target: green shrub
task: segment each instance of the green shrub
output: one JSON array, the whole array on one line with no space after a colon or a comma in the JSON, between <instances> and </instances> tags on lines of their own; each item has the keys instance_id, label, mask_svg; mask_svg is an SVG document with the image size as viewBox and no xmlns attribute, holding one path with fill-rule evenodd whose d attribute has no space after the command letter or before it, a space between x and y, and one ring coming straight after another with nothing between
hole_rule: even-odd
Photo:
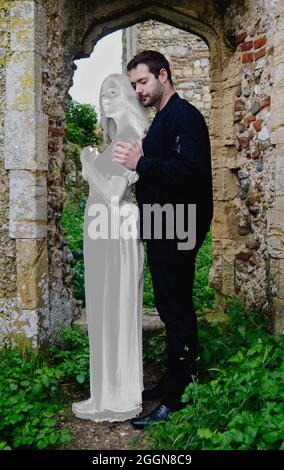
<instances>
[{"instance_id":1,"label":"green shrub","mask_svg":"<svg viewBox=\"0 0 284 470\"><path fill-rule=\"evenodd\" d=\"M83 393L89 390L89 350L88 337L80 326L72 327L61 326L59 330L60 341L58 345L53 345L46 351L35 351L27 349L20 351L16 348L9 349L5 348L0 351L1 360L0 375L0 450L19 449L40 449L62 447L71 440L69 430L61 429L57 415L69 413L70 400L74 393Z\"/></svg>"},{"instance_id":2,"label":"green shrub","mask_svg":"<svg viewBox=\"0 0 284 470\"><path fill-rule=\"evenodd\" d=\"M165 371L167 353L166 348L166 334L164 329L163 331L157 334L151 336L143 341L143 364L146 365L152 363L159 364L161 368L161 374Z\"/></svg>"},{"instance_id":3,"label":"green shrub","mask_svg":"<svg viewBox=\"0 0 284 470\"><path fill-rule=\"evenodd\" d=\"M180 449L249 450L284 450L284 388L283 337L276 339L269 332L270 326L257 311L246 312L239 301L233 300L228 303L227 312L230 320L225 331L216 323L206 321L203 317L199 322L199 373L198 380L186 386L182 399L187 406L181 411L171 414L167 422L154 424L148 427L150 448L157 450ZM88 338L81 327L60 327L60 343L52 346L46 352L20 351L14 349L1 349L0 386L0 450L27 449L63 448L70 439L69 431L60 428L58 416L70 412L70 403L78 393L85 395L89 390L89 349ZM166 356L166 343L164 332L147 340L143 352L144 363L153 361L164 368Z\"/></svg>"},{"instance_id":4,"label":"green shrub","mask_svg":"<svg viewBox=\"0 0 284 470\"><path fill-rule=\"evenodd\" d=\"M82 148L89 145L93 145L97 146L101 144L103 139L102 133L97 131L97 124L98 120L96 111L94 106L90 104L82 104L72 99L69 104L68 111L66 115L67 131L67 135L68 141L78 144Z\"/></svg>"},{"instance_id":5,"label":"green shrub","mask_svg":"<svg viewBox=\"0 0 284 470\"><path fill-rule=\"evenodd\" d=\"M21 448L26 449L31 448L42 449L65 443L70 440L69 431L58 429L58 422L55 416L63 408L66 397L62 392L60 385L63 375L59 369L51 369L44 361L40 354L32 352L24 355L16 349L5 350L1 349L0 386L0 449L5 450Z\"/></svg>"},{"instance_id":6,"label":"green shrub","mask_svg":"<svg viewBox=\"0 0 284 470\"><path fill-rule=\"evenodd\" d=\"M67 326L60 328L61 336L60 334L61 342L60 346L56 345L52 345L49 350L49 354L48 361L50 366L56 366L56 368L69 383L78 385L85 384L87 389L89 382L89 344L88 337L84 331L84 327L77 325L73 327Z\"/></svg>"},{"instance_id":7,"label":"green shrub","mask_svg":"<svg viewBox=\"0 0 284 470\"><path fill-rule=\"evenodd\" d=\"M261 315L255 312L245 312L239 301L233 300L228 303L229 324L226 334L216 325L208 325L204 319L199 328L201 362L204 367L209 366L209 378L204 376L186 387L182 399L187 406L182 410L171 415L166 423L156 423L148 427L150 438L150 447L154 449L175 449L254 450L267 450L284 449L284 388L283 337L276 339L268 332Z\"/></svg>"},{"instance_id":8,"label":"green shrub","mask_svg":"<svg viewBox=\"0 0 284 470\"><path fill-rule=\"evenodd\" d=\"M209 271L212 264L212 237L211 230L209 230L203 243L197 254L195 268L195 278L193 288L193 298L194 306L196 311L214 308L215 304L215 293L213 288L208 285L208 281Z\"/></svg>"},{"instance_id":9,"label":"green shrub","mask_svg":"<svg viewBox=\"0 0 284 470\"><path fill-rule=\"evenodd\" d=\"M153 289L152 280L149 267L147 255L147 250L146 245L145 243L144 269L144 291L143 304L145 307L154 309L155 307L155 303Z\"/></svg>"},{"instance_id":10,"label":"green shrub","mask_svg":"<svg viewBox=\"0 0 284 470\"><path fill-rule=\"evenodd\" d=\"M81 300L82 307L85 307L85 288L84 271L83 248L83 237L84 215L84 208L86 203L87 195L83 194L77 204L70 201L65 205L61 220L61 223L64 231L64 235L69 248L72 253L73 257L71 264L73 271L72 286L75 297L77 300Z\"/></svg>"}]
</instances>

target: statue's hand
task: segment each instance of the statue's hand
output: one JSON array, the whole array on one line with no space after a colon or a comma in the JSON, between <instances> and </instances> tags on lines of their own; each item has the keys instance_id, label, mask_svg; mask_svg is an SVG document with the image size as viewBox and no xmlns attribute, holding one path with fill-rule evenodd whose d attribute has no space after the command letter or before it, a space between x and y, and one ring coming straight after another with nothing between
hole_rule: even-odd
<instances>
[{"instance_id":1,"label":"statue's hand","mask_svg":"<svg viewBox=\"0 0 284 470\"><path fill-rule=\"evenodd\" d=\"M88 146L83 148L80 154L80 158L82 165L84 161L85 162L90 163L96 159L98 155L97 150L97 149L91 146Z\"/></svg>"},{"instance_id":2,"label":"statue's hand","mask_svg":"<svg viewBox=\"0 0 284 470\"><path fill-rule=\"evenodd\" d=\"M90 168L97 157L97 149L90 146L86 146L88 147L84 147L80 153L80 159L82 167L82 178L86 181L88 181L88 175L90 172Z\"/></svg>"}]
</instances>

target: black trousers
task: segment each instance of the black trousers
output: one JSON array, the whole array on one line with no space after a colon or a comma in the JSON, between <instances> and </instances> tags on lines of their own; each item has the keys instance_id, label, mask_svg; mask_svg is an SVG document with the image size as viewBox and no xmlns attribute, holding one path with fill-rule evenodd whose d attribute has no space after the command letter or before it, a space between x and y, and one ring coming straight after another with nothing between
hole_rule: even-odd
<instances>
[{"instance_id":1,"label":"black trousers","mask_svg":"<svg viewBox=\"0 0 284 470\"><path fill-rule=\"evenodd\" d=\"M192 298L192 291L194 280L196 255L203 241L199 242L194 250L178 250L176 240L147 240L147 252L149 267L152 278L154 296L157 310L161 319L164 323L167 337L167 369L159 384L162 389L162 403L174 409L179 409L181 405L180 399L186 385L192 380L191 375L196 373L196 363L198 347L198 341L197 320Z\"/></svg>"}]
</instances>

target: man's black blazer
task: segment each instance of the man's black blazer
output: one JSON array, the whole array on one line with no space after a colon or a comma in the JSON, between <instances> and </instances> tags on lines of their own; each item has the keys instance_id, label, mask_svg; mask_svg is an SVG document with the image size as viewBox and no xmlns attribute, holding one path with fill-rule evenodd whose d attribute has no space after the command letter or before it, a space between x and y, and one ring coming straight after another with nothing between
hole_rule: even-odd
<instances>
[{"instance_id":1,"label":"man's black blazer","mask_svg":"<svg viewBox=\"0 0 284 470\"><path fill-rule=\"evenodd\" d=\"M203 241L204 237L210 226L213 214L213 203L210 143L208 129L204 117L197 108L182 98L175 92L170 98L162 110L157 112L148 131L142 143L143 155L139 160L136 170L139 175L139 179L136 183L136 199L138 204L140 216L140 235L143 240L143 204L162 204L171 203L175 208L175 204L196 204L197 224L197 238Z\"/></svg>"}]
</instances>

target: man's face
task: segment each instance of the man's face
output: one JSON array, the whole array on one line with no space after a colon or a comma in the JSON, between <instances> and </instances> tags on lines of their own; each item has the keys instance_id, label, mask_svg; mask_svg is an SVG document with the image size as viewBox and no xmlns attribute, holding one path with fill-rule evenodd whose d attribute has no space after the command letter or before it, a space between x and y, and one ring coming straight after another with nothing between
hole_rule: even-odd
<instances>
[{"instance_id":1,"label":"man's face","mask_svg":"<svg viewBox=\"0 0 284 470\"><path fill-rule=\"evenodd\" d=\"M129 77L133 87L141 102L145 107L149 107L154 106L160 101L164 91L164 84L160 81L159 77L155 79L155 75L149 71L148 65L144 64L138 64L137 66L129 71Z\"/></svg>"}]
</instances>

